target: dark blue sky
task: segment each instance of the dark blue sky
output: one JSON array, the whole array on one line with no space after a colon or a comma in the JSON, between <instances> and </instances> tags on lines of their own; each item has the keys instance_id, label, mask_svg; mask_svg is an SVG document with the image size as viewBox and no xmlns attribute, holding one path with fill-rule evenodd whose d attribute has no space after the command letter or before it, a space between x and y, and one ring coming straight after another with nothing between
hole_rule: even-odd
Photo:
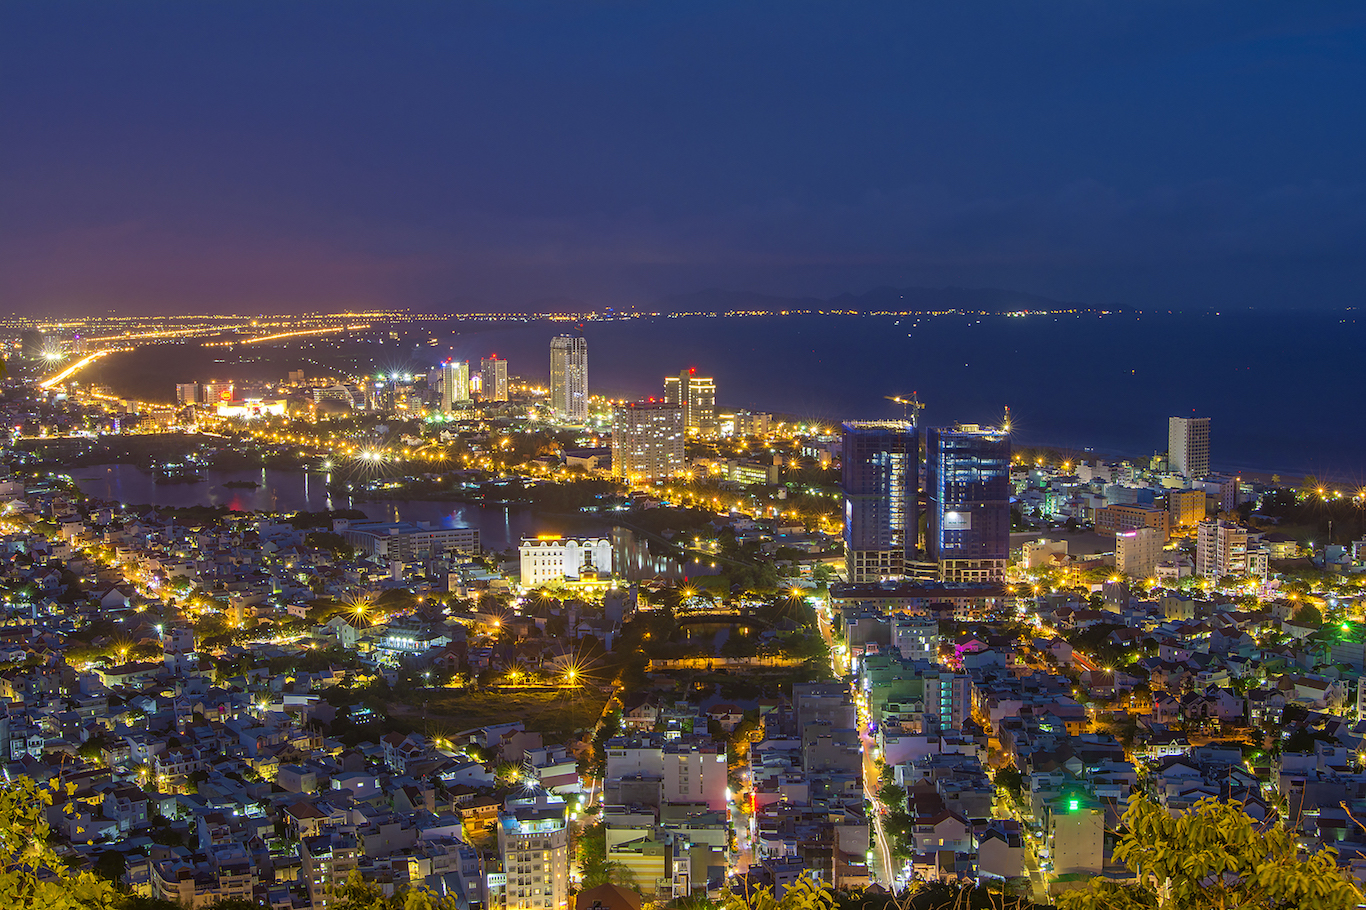
<instances>
[{"instance_id":1,"label":"dark blue sky","mask_svg":"<svg viewBox=\"0 0 1366 910\"><path fill-rule=\"evenodd\" d=\"M0 312L308 309L346 305L430 306L460 302L514 305L554 296L622 306L709 287L824 296L886 284L1002 286L1073 300L1151 307L1361 305L1366 278L1366 10L1361 3L1075 2L708 3L204 2L65 3L0 1Z\"/></svg>"}]
</instances>

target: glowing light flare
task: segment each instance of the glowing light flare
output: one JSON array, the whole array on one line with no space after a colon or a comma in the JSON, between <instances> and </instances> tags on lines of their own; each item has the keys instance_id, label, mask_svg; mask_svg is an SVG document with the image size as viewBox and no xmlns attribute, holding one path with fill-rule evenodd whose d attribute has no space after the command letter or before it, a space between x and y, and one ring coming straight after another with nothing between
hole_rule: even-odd
<instances>
[{"instance_id":1,"label":"glowing light flare","mask_svg":"<svg viewBox=\"0 0 1366 910\"><path fill-rule=\"evenodd\" d=\"M76 361L57 374L39 383L39 388L48 389L60 383L95 360L111 352L107 350L101 350L90 354Z\"/></svg>"}]
</instances>

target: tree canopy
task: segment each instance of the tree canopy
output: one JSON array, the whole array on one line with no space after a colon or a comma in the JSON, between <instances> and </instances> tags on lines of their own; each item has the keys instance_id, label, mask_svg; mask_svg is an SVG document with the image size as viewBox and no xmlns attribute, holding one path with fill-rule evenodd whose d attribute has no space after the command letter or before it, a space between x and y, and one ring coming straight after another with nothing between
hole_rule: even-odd
<instances>
[{"instance_id":1,"label":"tree canopy","mask_svg":"<svg viewBox=\"0 0 1366 910\"><path fill-rule=\"evenodd\" d=\"M109 881L90 872L71 873L49 844L49 826L45 816L55 790L73 794L75 786L69 783L64 786L55 779L49 782L49 788L41 788L31 778L19 777L0 789L0 906L36 908L43 910L112 910L118 906L122 896Z\"/></svg>"},{"instance_id":2,"label":"tree canopy","mask_svg":"<svg viewBox=\"0 0 1366 910\"><path fill-rule=\"evenodd\" d=\"M1315 605L1308 603L1303 603L1295 612L1293 616L1293 621L1301 625L1312 626L1317 626L1322 624L1324 620L1323 614Z\"/></svg>"},{"instance_id":3,"label":"tree canopy","mask_svg":"<svg viewBox=\"0 0 1366 910\"><path fill-rule=\"evenodd\" d=\"M1115 850L1115 857L1134 872L1138 881L1124 884L1096 878L1088 890L1059 895L1060 910L1136 910L1141 907L1168 910L1291 910L1350 910L1363 900L1362 890L1337 866L1332 848L1306 855L1298 846L1294 834L1279 822L1261 823L1246 814L1239 802L1222 803L1212 797L1200 801L1189 811L1174 817L1146 796L1134 796L1124 819L1127 830Z\"/></svg>"},{"instance_id":4,"label":"tree canopy","mask_svg":"<svg viewBox=\"0 0 1366 910\"><path fill-rule=\"evenodd\" d=\"M742 893L727 891L722 900L723 910L836 910L835 894L828 884L818 881L808 873L804 873L797 880L787 887L781 898L774 898L773 888L763 887L747 889Z\"/></svg>"},{"instance_id":5,"label":"tree canopy","mask_svg":"<svg viewBox=\"0 0 1366 910\"><path fill-rule=\"evenodd\" d=\"M444 896L436 894L422 887L414 887L400 890L388 896L377 886L364 880L358 871L353 870L343 884L335 890L336 906L342 910L456 910L456 899L450 895Z\"/></svg>"}]
</instances>

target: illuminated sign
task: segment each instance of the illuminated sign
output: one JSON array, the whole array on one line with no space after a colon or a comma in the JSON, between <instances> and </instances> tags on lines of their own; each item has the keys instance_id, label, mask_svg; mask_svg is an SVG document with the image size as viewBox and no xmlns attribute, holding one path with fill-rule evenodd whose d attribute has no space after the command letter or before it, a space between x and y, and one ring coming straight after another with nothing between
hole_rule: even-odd
<instances>
[{"instance_id":1,"label":"illuminated sign","mask_svg":"<svg viewBox=\"0 0 1366 910\"><path fill-rule=\"evenodd\" d=\"M282 400L271 400L251 399L240 401L229 400L218 403L217 412L219 416L229 418L239 418L249 420L267 416L284 416L286 411L286 402Z\"/></svg>"}]
</instances>

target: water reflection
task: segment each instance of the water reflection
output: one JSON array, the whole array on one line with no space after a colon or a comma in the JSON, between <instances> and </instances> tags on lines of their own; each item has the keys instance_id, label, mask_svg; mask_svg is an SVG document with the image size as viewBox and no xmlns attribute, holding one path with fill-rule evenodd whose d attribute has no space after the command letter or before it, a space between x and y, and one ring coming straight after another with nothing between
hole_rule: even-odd
<instances>
[{"instance_id":1,"label":"water reflection","mask_svg":"<svg viewBox=\"0 0 1366 910\"><path fill-rule=\"evenodd\" d=\"M206 472L204 483L190 484L155 484L150 474L133 465L120 464L83 468L70 472L84 493L95 498L127 504L146 504L171 507L224 506L235 511L317 511L356 508L375 520L427 522L445 527L478 527L483 548L516 557L516 549L522 539L548 533L572 536L610 535L613 542L614 572L627 580L670 579L717 573L708 563L694 561L686 563L651 552L649 542L627 529L593 517L538 516L529 509L501 506L484 507L447 501L405 500L353 502L349 496L332 496L327 487L328 474L263 469L258 471ZM224 486L233 483L255 482L257 487Z\"/></svg>"},{"instance_id":2,"label":"water reflection","mask_svg":"<svg viewBox=\"0 0 1366 910\"><path fill-rule=\"evenodd\" d=\"M694 560L684 563L672 558L652 554L649 540L640 537L630 530L622 527L614 527L612 533L615 573L630 580L643 580L653 578L675 580L698 575L714 575L718 572L708 564Z\"/></svg>"},{"instance_id":3,"label":"water reflection","mask_svg":"<svg viewBox=\"0 0 1366 910\"><path fill-rule=\"evenodd\" d=\"M340 496L336 502L326 489L326 475L265 469L238 471L208 471L203 482L174 484L155 483L150 473L128 464L117 464L76 469L70 473L85 494L98 498L123 503L160 505L170 507L211 506L243 511L315 511L351 508L350 498ZM228 487L228 483L257 485Z\"/></svg>"}]
</instances>

